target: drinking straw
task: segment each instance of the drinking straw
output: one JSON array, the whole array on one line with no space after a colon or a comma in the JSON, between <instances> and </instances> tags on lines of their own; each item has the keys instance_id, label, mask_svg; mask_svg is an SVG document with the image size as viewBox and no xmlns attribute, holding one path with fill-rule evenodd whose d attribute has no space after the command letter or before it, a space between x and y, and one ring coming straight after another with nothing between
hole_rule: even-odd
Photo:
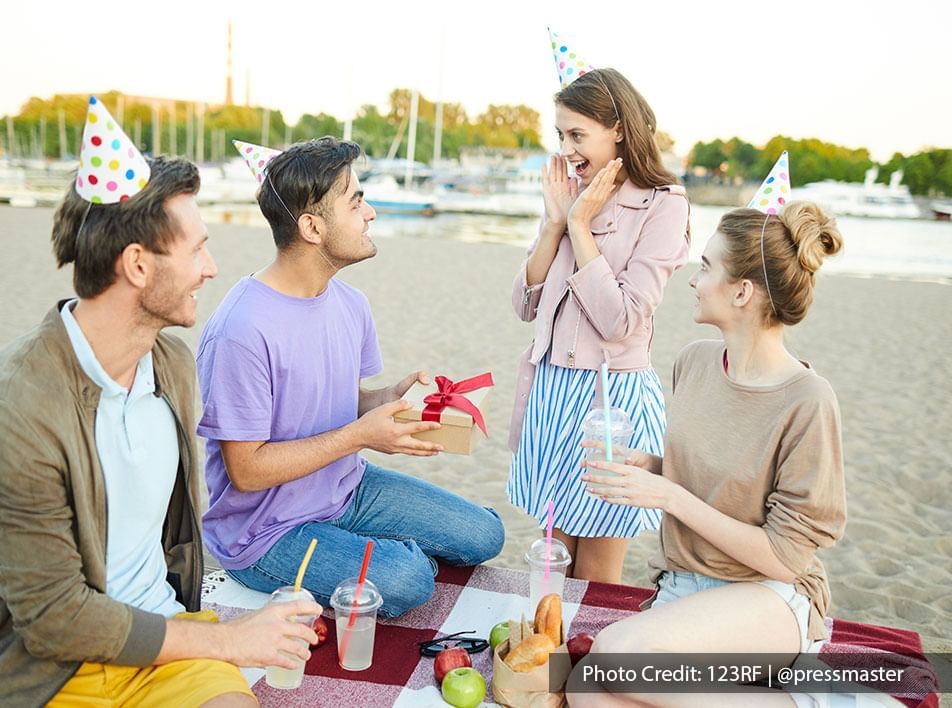
<instances>
[{"instance_id":1,"label":"drinking straw","mask_svg":"<svg viewBox=\"0 0 952 708\"><path fill-rule=\"evenodd\" d=\"M544 580L547 584L550 574L550 565L552 549L552 540L554 520L554 501L550 499L548 503L546 534L546 553L544 565Z\"/></svg>"},{"instance_id":2,"label":"drinking straw","mask_svg":"<svg viewBox=\"0 0 952 708\"><path fill-rule=\"evenodd\" d=\"M312 538L305 554L299 567L294 587L294 592L296 593L300 592L304 576L310 560L317 543L317 538Z\"/></svg>"},{"instance_id":3,"label":"drinking straw","mask_svg":"<svg viewBox=\"0 0 952 708\"><path fill-rule=\"evenodd\" d=\"M604 418L605 452L605 458L608 463L613 462L611 418L611 410L609 392L608 366L607 362L603 362L601 366L602 398L603 396Z\"/></svg>"},{"instance_id":4,"label":"drinking straw","mask_svg":"<svg viewBox=\"0 0 952 708\"><path fill-rule=\"evenodd\" d=\"M356 613L369 565L373 549L373 540L369 539L366 545L362 565L354 595L353 603L347 626L340 645L339 660L342 665L347 647L356 619Z\"/></svg>"}]
</instances>

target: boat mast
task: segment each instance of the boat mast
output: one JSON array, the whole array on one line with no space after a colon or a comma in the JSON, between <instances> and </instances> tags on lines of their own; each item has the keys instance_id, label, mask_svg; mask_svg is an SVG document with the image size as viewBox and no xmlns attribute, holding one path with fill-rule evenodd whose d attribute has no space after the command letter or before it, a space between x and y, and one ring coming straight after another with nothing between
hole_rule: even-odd
<instances>
[{"instance_id":1,"label":"boat mast","mask_svg":"<svg viewBox=\"0 0 952 708\"><path fill-rule=\"evenodd\" d=\"M343 129L343 140L348 141L352 140L353 115L354 111L352 105L352 67L348 62L345 72L345 111L346 117Z\"/></svg>"},{"instance_id":2,"label":"boat mast","mask_svg":"<svg viewBox=\"0 0 952 708\"><path fill-rule=\"evenodd\" d=\"M445 24L441 26L439 52L437 60L438 74L438 87L436 108L433 164L434 168L441 158L441 150L443 114L443 104L442 100L443 96L444 60L445 38L446 29Z\"/></svg>"},{"instance_id":3,"label":"boat mast","mask_svg":"<svg viewBox=\"0 0 952 708\"><path fill-rule=\"evenodd\" d=\"M417 90L413 89L411 95L410 118L408 139L407 158L404 186L405 189L410 189L412 185L413 164L415 153L416 132L418 115L419 94Z\"/></svg>"}]
</instances>

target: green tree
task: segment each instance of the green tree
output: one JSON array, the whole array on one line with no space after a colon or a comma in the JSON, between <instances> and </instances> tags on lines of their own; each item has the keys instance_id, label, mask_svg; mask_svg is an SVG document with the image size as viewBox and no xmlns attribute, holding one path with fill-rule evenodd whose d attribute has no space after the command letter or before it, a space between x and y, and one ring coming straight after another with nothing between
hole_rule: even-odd
<instances>
[{"instance_id":1,"label":"green tree","mask_svg":"<svg viewBox=\"0 0 952 708\"><path fill-rule=\"evenodd\" d=\"M852 182L863 181L866 171L874 164L866 148L853 149L821 141L814 138L795 140L785 136L778 135L770 139L760 153L760 158L754 168L753 179L758 179L767 174L784 149L789 152L791 168L790 173L793 186L829 179Z\"/></svg>"},{"instance_id":2,"label":"green tree","mask_svg":"<svg viewBox=\"0 0 952 708\"><path fill-rule=\"evenodd\" d=\"M878 182L888 183L892 173L897 170L901 170L904 162L906 158L901 153L897 152L892 155L889 161L879 166Z\"/></svg>"},{"instance_id":3,"label":"green tree","mask_svg":"<svg viewBox=\"0 0 952 708\"><path fill-rule=\"evenodd\" d=\"M946 196L952 196L952 150L940 150L941 158L938 164L932 188Z\"/></svg>"},{"instance_id":4,"label":"green tree","mask_svg":"<svg viewBox=\"0 0 952 708\"><path fill-rule=\"evenodd\" d=\"M728 164L727 175L731 177L738 176L750 180L759 157L759 151L751 144L746 142L735 136L723 144L722 150Z\"/></svg>"},{"instance_id":5,"label":"green tree","mask_svg":"<svg viewBox=\"0 0 952 708\"><path fill-rule=\"evenodd\" d=\"M486 145L494 147L511 147L532 148L541 147L540 128L540 116L538 112L524 105L503 105L490 104L486 111L479 115L476 120L476 124L484 129L482 133L487 139Z\"/></svg>"},{"instance_id":6,"label":"green tree","mask_svg":"<svg viewBox=\"0 0 952 708\"><path fill-rule=\"evenodd\" d=\"M727 160L727 156L724 150L724 142L718 138L709 143L697 142L692 149L689 159L689 165L702 167L719 173Z\"/></svg>"},{"instance_id":7,"label":"green tree","mask_svg":"<svg viewBox=\"0 0 952 708\"><path fill-rule=\"evenodd\" d=\"M443 103L442 155L451 158L458 157L460 148L467 146L480 146L537 149L541 148L540 128L541 124L538 112L524 105L491 105L473 121L469 120L463 107L456 103ZM432 154L437 105L419 94L418 101L418 126L416 140L415 156L417 160L428 160ZM394 131L406 130L411 106L412 94L409 89L400 88L392 91L389 97L390 108L387 118ZM397 155L406 156L407 140L404 134Z\"/></svg>"},{"instance_id":8,"label":"green tree","mask_svg":"<svg viewBox=\"0 0 952 708\"><path fill-rule=\"evenodd\" d=\"M878 181L887 182L895 171L900 170L904 173L902 183L908 186L912 193L921 195L934 194L952 195L952 150L931 148L909 156L904 156L900 153L895 153L888 162L880 166Z\"/></svg>"},{"instance_id":9,"label":"green tree","mask_svg":"<svg viewBox=\"0 0 952 708\"><path fill-rule=\"evenodd\" d=\"M353 122L353 139L360 144L369 156L377 158L386 156L390 146L397 132L397 126L391 123L386 116L382 115L377 107L371 104L362 106Z\"/></svg>"},{"instance_id":10,"label":"green tree","mask_svg":"<svg viewBox=\"0 0 952 708\"><path fill-rule=\"evenodd\" d=\"M316 115L312 114L303 114L292 130L292 140L296 142L314 139L330 135L340 137L343 133L343 123L339 121L333 116L322 112Z\"/></svg>"},{"instance_id":11,"label":"green tree","mask_svg":"<svg viewBox=\"0 0 952 708\"><path fill-rule=\"evenodd\" d=\"M903 167L904 177L903 181L909 188L911 192L918 194L927 194L936 178L936 166L929 153L921 152L911 156L905 160Z\"/></svg>"}]
</instances>

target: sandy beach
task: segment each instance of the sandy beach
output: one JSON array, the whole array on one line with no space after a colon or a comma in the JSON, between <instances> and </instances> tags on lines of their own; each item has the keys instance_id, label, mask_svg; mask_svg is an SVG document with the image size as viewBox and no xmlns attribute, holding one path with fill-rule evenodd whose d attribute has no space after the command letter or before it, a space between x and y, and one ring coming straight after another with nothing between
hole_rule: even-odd
<instances>
[{"instance_id":1,"label":"sandy beach","mask_svg":"<svg viewBox=\"0 0 952 708\"><path fill-rule=\"evenodd\" d=\"M831 382L841 405L846 459L849 520L844 540L822 554L831 582L835 617L913 629L921 634L927 651L952 651L952 418L948 415L952 389L950 285L840 276L820 277L814 307L806 322L789 333L790 348ZM509 504L504 493L510 458L507 441L517 357L531 338L531 326L518 321L509 305L511 281L524 253L521 246L395 237L378 240L378 257L344 270L339 277L365 291L373 307L386 369L369 386L389 384L418 367L456 379L492 370L497 384L484 411L491 434L470 457L445 455L431 460L367 455L371 459L444 486L499 511L507 529L506 548L493 564L522 569L524 552L538 531L526 516ZM0 250L3 254L0 347L35 324L58 299L71 295L70 270L56 271L48 241L53 210L0 208ZM194 349L203 323L237 279L269 262L274 248L268 232L259 227L210 224L211 249L221 272L199 292L199 326L178 332ZM693 298L687 284L693 265L676 274L657 317L652 360L667 388L670 384L671 364L680 348L695 339L717 337L715 328L696 325L691 318ZM650 533L634 541L626 561L624 582L646 585L646 560L658 541Z\"/></svg>"}]
</instances>

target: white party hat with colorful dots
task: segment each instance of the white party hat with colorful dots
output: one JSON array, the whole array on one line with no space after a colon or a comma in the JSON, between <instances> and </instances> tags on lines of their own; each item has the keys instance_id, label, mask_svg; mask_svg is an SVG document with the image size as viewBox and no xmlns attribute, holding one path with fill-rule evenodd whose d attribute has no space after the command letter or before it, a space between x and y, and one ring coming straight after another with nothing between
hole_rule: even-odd
<instances>
[{"instance_id":1,"label":"white party hat with colorful dots","mask_svg":"<svg viewBox=\"0 0 952 708\"><path fill-rule=\"evenodd\" d=\"M133 196L145 187L150 177L150 169L146 160L113 118L100 100L91 95L81 147L79 166L75 184L77 193L85 200L95 204L113 204Z\"/></svg>"},{"instance_id":2,"label":"white party hat with colorful dots","mask_svg":"<svg viewBox=\"0 0 952 708\"><path fill-rule=\"evenodd\" d=\"M580 58L573 47L549 27L548 29L550 40L561 88L564 89L576 79L595 68Z\"/></svg>"},{"instance_id":3,"label":"white party hat with colorful dots","mask_svg":"<svg viewBox=\"0 0 952 708\"><path fill-rule=\"evenodd\" d=\"M777 214L791 198L792 190L789 175L789 160L787 151L783 151L755 195L748 204L747 208L753 208L767 214Z\"/></svg>"},{"instance_id":4,"label":"white party hat with colorful dots","mask_svg":"<svg viewBox=\"0 0 952 708\"><path fill-rule=\"evenodd\" d=\"M257 182L261 184L264 178L265 168L269 161L282 152L278 150L234 139L232 142L234 146L244 159L251 170Z\"/></svg>"}]
</instances>

